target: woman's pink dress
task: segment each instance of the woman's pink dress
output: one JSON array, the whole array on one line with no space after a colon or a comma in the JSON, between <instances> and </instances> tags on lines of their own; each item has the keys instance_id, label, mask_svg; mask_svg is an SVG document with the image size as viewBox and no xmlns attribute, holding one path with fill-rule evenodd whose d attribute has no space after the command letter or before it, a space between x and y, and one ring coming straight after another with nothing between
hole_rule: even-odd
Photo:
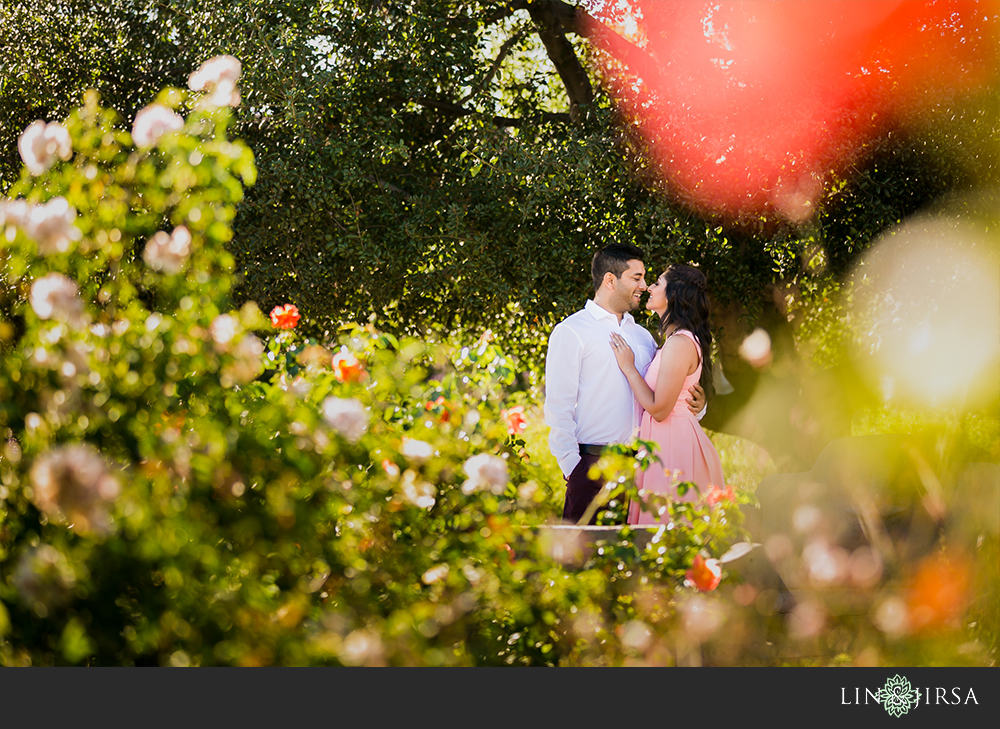
<instances>
[{"instance_id":1,"label":"woman's pink dress","mask_svg":"<svg viewBox=\"0 0 1000 729\"><path fill-rule=\"evenodd\" d=\"M675 484L682 481L695 482L703 495L711 484L723 489L725 484L721 463L717 452L686 402L689 389L699 381L702 372L701 351L695 336L687 330L679 330L670 336L686 336L695 344L699 358L699 364L695 371L685 378L678 399L669 415L660 423L643 411L638 438L656 443L656 454L663 463L652 462L646 471L640 471L637 481L639 489L669 495L674 500L692 501L699 497L693 488L682 497L678 497ZM629 507L628 524L656 524L660 523L652 513L640 512L638 503L634 502ZM661 361L662 347L654 357L644 377L647 384L654 390Z\"/></svg>"}]
</instances>

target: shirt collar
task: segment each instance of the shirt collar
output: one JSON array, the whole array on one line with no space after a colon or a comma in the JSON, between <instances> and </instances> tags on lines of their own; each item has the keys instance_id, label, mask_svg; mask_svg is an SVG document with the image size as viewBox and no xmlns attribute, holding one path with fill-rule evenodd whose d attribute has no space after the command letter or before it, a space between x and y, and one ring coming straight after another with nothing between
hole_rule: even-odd
<instances>
[{"instance_id":1,"label":"shirt collar","mask_svg":"<svg viewBox=\"0 0 1000 729\"><path fill-rule=\"evenodd\" d=\"M603 318L611 317L617 319L616 315L600 306L592 299L588 299L585 305L585 309L593 316L595 320L599 320ZM635 320L630 313L626 312L622 316L622 324L631 323Z\"/></svg>"}]
</instances>

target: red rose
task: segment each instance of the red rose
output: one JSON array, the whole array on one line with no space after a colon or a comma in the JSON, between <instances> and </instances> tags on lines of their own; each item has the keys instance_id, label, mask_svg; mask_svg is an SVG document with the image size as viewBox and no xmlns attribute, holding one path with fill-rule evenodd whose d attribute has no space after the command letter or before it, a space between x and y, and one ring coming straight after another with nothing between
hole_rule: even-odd
<instances>
[{"instance_id":1,"label":"red rose","mask_svg":"<svg viewBox=\"0 0 1000 729\"><path fill-rule=\"evenodd\" d=\"M509 409L501 410L501 416L506 423L508 431L511 435L518 435L523 432L526 426L526 421L524 415L524 410L523 406L516 406Z\"/></svg>"},{"instance_id":2,"label":"red rose","mask_svg":"<svg viewBox=\"0 0 1000 729\"><path fill-rule=\"evenodd\" d=\"M270 313L270 317L273 327L280 329L292 329L296 327L297 323L300 318L300 314L296 306L292 304L287 304L282 306L276 306Z\"/></svg>"},{"instance_id":3,"label":"red rose","mask_svg":"<svg viewBox=\"0 0 1000 729\"><path fill-rule=\"evenodd\" d=\"M700 591L712 591L718 586L721 580L721 566L717 560L713 558L705 559L701 554L697 554L694 559L692 566L686 573L686 578Z\"/></svg>"}]
</instances>

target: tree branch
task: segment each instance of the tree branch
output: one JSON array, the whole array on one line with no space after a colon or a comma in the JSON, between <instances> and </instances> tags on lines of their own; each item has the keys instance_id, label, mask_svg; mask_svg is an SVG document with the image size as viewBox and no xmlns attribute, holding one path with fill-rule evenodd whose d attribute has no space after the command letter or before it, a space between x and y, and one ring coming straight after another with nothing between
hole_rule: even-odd
<instances>
[{"instance_id":1,"label":"tree branch","mask_svg":"<svg viewBox=\"0 0 1000 729\"><path fill-rule=\"evenodd\" d=\"M504 60L516 43L525 35L526 29L522 28L504 43L483 80L465 97L460 100L459 104L463 104L470 100L492 81Z\"/></svg>"},{"instance_id":2,"label":"tree branch","mask_svg":"<svg viewBox=\"0 0 1000 729\"><path fill-rule=\"evenodd\" d=\"M597 48L608 53L625 65L639 78L652 79L660 74L660 65L655 57L645 49L631 42L593 16L582 7L569 4L563 0L519 0L508 5L513 10L528 9L534 19L538 16L544 18L549 31L562 34L573 33L588 40ZM585 73L575 56L562 68L550 51L549 56L566 84L563 70L567 71L571 79L575 79L577 74ZM573 100L572 88L567 85L567 92ZM540 31L540 37L545 43L545 38ZM571 51L572 47L563 39ZM574 60L577 68L573 67Z\"/></svg>"},{"instance_id":3,"label":"tree branch","mask_svg":"<svg viewBox=\"0 0 1000 729\"><path fill-rule=\"evenodd\" d=\"M541 112L535 115L524 117L511 117L495 116L489 117L491 122L498 127L520 127L530 123L547 122L564 123L570 121L570 114L566 113ZM426 98L412 99L412 102L428 108L432 108L450 115L458 117L480 115L480 113L452 102Z\"/></svg>"},{"instance_id":4,"label":"tree branch","mask_svg":"<svg viewBox=\"0 0 1000 729\"><path fill-rule=\"evenodd\" d=\"M514 0L504 3L502 8L497 10L494 14L484 19L483 24L490 25L511 16L518 10L526 9L531 4L531 0Z\"/></svg>"},{"instance_id":5,"label":"tree branch","mask_svg":"<svg viewBox=\"0 0 1000 729\"><path fill-rule=\"evenodd\" d=\"M536 25L538 35L544 46L549 57L561 79L570 101L570 117L575 119L579 113L580 107L592 104L594 97L590 77L577 56L574 48L565 35L564 20L561 16L566 11L562 6L573 9L561 2L531 2L527 8L529 13Z\"/></svg>"},{"instance_id":6,"label":"tree branch","mask_svg":"<svg viewBox=\"0 0 1000 729\"><path fill-rule=\"evenodd\" d=\"M382 180L377 175L371 176L363 176L363 178L370 182L374 182L380 189L395 193L407 199L413 196L409 192L397 186Z\"/></svg>"},{"instance_id":7,"label":"tree branch","mask_svg":"<svg viewBox=\"0 0 1000 729\"><path fill-rule=\"evenodd\" d=\"M661 74L661 65L656 58L645 49L631 42L579 7L574 15L572 31L587 39L597 48L608 53L625 65L638 77L644 79L653 79Z\"/></svg>"},{"instance_id":8,"label":"tree branch","mask_svg":"<svg viewBox=\"0 0 1000 729\"><path fill-rule=\"evenodd\" d=\"M499 127L506 127L519 128L529 124L541 122L544 123L569 123L571 120L571 114L563 112L542 112L534 116L524 117L509 117L493 116L491 120L493 124Z\"/></svg>"}]
</instances>

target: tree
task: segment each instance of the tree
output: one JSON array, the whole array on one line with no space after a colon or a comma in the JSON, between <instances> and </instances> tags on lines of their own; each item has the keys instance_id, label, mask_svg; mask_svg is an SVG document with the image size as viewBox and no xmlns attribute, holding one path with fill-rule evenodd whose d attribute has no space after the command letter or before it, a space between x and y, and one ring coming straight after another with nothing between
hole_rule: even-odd
<instances>
[{"instance_id":1,"label":"tree","mask_svg":"<svg viewBox=\"0 0 1000 729\"><path fill-rule=\"evenodd\" d=\"M589 262L593 249L610 240L632 241L648 251L651 269L673 260L691 261L709 270L723 364L735 391L712 407L709 425L720 429L747 402L759 376L736 352L754 323L769 327L776 350L793 339L785 299L797 289L835 287L872 239L949 191L996 180L996 107L987 100L996 83L996 63L988 67L990 83L959 98L939 97L933 116L921 116L871 139L849 168L829 180L808 225L772 217L764 221L726 218L693 206L659 172L658 161L594 59L635 45L616 23L626 17L609 3L574 5L561 0L454 2L249 0L245 2L5 2L0 13L6 33L2 40L1 184L7 189L17 172L15 136L36 118L59 119L91 85L127 120L151 98L156 84L185 85L187 71L209 55L225 52L242 59L244 96L234 131L253 149L260 176L238 209L231 249L243 277L233 295L267 307L294 300L318 334L333 332L343 322L372 320L383 330L434 337L489 328L505 332L507 346L531 372L539 372L547 334L554 322L580 306L589 293ZM963 29L971 44L988 44L995 34L997 9L988 3L981 26ZM810 265L820 250L827 266Z\"/></svg>"}]
</instances>

